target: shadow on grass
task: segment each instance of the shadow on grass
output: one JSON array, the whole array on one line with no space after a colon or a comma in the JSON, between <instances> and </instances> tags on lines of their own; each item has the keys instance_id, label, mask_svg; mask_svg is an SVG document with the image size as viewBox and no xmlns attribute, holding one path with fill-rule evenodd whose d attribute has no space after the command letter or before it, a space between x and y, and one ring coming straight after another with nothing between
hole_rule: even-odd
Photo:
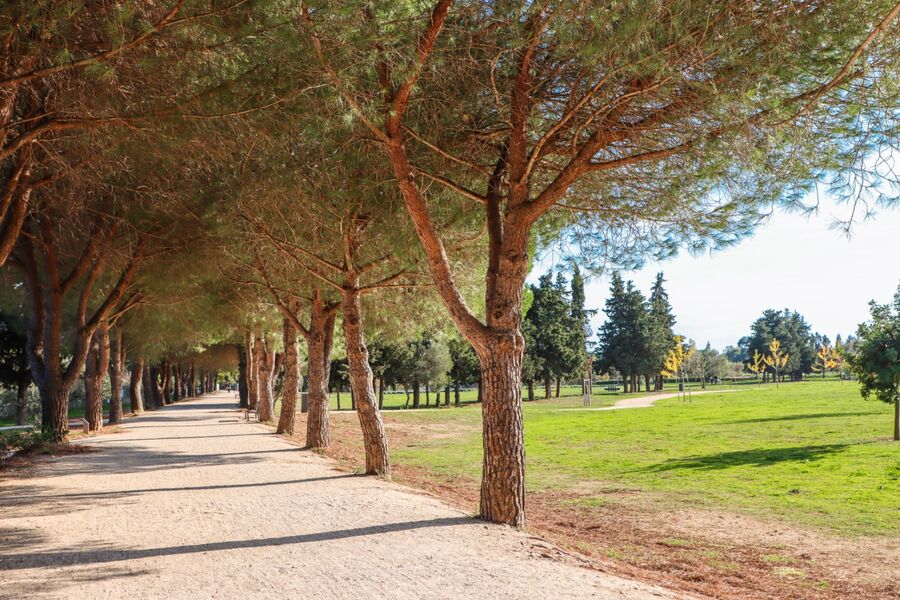
<instances>
[{"instance_id":1,"label":"shadow on grass","mask_svg":"<svg viewBox=\"0 0 900 600\"><path fill-rule=\"evenodd\" d=\"M866 411L864 412L849 412L817 413L801 414L787 415L776 417L770 417L730 421L723 424L761 423L787 421L802 420L822 418L854 417L881 414L880 412Z\"/></svg>"},{"instance_id":2,"label":"shadow on grass","mask_svg":"<svg viewBox=\"0 0 900 600\"><path fill-rule=\"evenodd\" d=\"M696 456L670 460L642 469L646 472L661 472L681 470L712 470L723 469L740 466L765 466L785 462L814 461L844 450L850 444L832 444L816 446L805 446L725 452L700 456Z\"/></svg>"},{"instance_id":3,"label":"shadow on grass","mask_svg":"<svg viewBox=\"0 0 900 600\"><path fill-rule=\"evenodd\" d=\"M226 550L270 547L321 542L365 536L376 536L397 532L428 528L476 524L480 523L471 517L448 517L347 529L278 537L227 541L141 549L114 548L109 546L79 550L21 553L3 556L0 562L0 571L10 571L34 568L57 568L66 566L116 562Z\"/></svg>"}]
</instances>

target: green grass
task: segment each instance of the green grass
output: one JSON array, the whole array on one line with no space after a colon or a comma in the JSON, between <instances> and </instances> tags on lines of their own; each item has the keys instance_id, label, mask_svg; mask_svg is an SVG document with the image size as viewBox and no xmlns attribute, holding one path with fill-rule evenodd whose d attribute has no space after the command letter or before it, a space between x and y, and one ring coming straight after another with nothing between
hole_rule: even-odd
<instances>
[{"instance_id":1,"label":"green grass","mask_svg":"<svg viewBox=\"0 0 900 600\"><path fill-rule=\"evenodd\" d=\"M872 535L900 533L900 443L891 442L892 408L886 404L860 399L856 383L813 381L793 384L736 386L739 391L694 396L691 404L675 399L660 400L654 408L608 411L576 411L560 409L581 404L574 398L524 404L528 490L575 490L587 494L582 501L602 504L610 496L602 492L622 488L644 492L641 497L670 508L700 508L771 516L795 523L848 534ZM392 460L430 469L438 474L480 476L481 462L480 412L477 405L456 410L395 412L385 417L401 423L440 425L457 433L394 448ZM599 403L612 402L612 398L602 396Z\"/></svg>"},{"instance_id":2,"label":"green grass","mask_svg":"<svg viewBox=\"0 0 900 600\"><path fill-rule=\"evenodd\" d=\"M86 409L84 405L70 405L68 412L69 419L79 419L84 417ZM0 418L0 427L5 426L10 426L15 425L15 419L10 417L11 418ZM124 400L123 405L123 410L125 414L131 413L130 402ZM104 401L104 418L108 418L108 401ZM39 419L39 415L35 417Z\"/></svg>"}]
</instances>

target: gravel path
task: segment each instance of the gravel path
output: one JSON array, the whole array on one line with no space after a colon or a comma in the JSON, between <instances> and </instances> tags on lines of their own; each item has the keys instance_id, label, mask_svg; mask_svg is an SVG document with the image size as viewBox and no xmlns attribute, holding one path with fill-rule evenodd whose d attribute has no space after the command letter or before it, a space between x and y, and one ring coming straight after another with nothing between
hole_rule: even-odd
<instances>
[{"instance_id":1,"label":"gravel path","mask_svg":"<svg viewBox=\"0 0 900 600\"><path fill-rule=\"evenodd\" d=\"M550 545L527 534L477 521L438 501L389 482L339 472L325 459L291 445L260 425L240 421L232 397L222 394L179 404L127 421L121 431L87 440L99 451L58 457L40 464L31 475L0 481L0 598L230 598L299 597L320 599L427 598L675 598L679 595L543 556L557 554Z\"/></svg>"},{"instance_id":2,"label":"gravel path","mask_svg":"<svg viewBox=\"0 0 900 600\"><path fill-rule=\"evenodd\" d=\"M677 393L660 393L638 397L632 397L619 400L610 406L602 407L579 407L559 409L557 410L596 411L605 411L623 409L652 407L656 401L671 398L677 397L681 394ZM690 395L695 396L705 394L716 393L733 392L738 390L724 389L726 390L714 390L692 391Z\"/></svg>"}]
</instances>

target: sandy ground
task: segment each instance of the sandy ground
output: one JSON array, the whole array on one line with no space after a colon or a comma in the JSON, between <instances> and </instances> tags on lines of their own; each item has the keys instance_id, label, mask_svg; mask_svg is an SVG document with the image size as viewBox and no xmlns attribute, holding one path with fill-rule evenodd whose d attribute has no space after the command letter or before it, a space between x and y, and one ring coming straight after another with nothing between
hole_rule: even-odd
<instances>
[{"instance_id":1,"label":"sandy ground","mask_svg":"<svg viewBox=\"0 0 900 600\"><path fill-rule=\"evenodd\" d=\"M579 407L558 409L568 411L603 411L623 409L652 407L656 401L665 399L678 397L680 393L659 393L650 395L638 397L632 397L619 400L610 406L602 407ZM733 392L738 390L727 390L717 390L695 391L691 392L691 396L713 393Z\"/></svg>"},{"instance_id":2,"label":"sandy ground","mask_svg":"<svg viewBox=\"0 0 900 600\"><path fill-rule=\"evenodd\" d=\"M0 482L0 598L250 598L273 597L348 598L675 598L684 596L561 561L551 545L527 534L477 521L435 499L416 494L397 484L336 471L327 459L302 450L271 434L264 426L240 421L232 397L223 394L180 404L127 421L118 432L85 440L98 451L55 457Z\"/></svg>"}]
</instances>

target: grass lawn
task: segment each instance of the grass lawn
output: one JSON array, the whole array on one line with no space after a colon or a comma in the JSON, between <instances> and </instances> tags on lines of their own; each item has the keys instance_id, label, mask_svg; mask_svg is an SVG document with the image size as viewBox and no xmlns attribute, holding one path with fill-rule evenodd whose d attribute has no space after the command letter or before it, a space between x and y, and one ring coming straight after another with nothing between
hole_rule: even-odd
<instances>
[{"instance_id":1,"label":"grass lawn","mask_svg":"<svg viewBox=\"0 0 900 600\"><path fill-rule=\"evenodd\" d=\"M523 404L527 463L526 480L529 528L601 562L603 569L714 597L749 599L863 599L900 597L900 585L891 574L900 571L900 445L892 441L892 406L860 398L857 383L817 380L773 386L753 383L711 388L686 402L676 398L659 399L653 407L604 411L582 410L578 395ZM472 511L477 508L482 453L480 404L467 404L461 408L384 412L395 480L428 490ZM328 453L352 469L362 464L363 451L356 417L344 411L332 418L334 444ZM593 407L611 405L625 394L595 394Z\"/></svg>"},{"instance_id":2,"label":"grass lawn","mask_svg":"<svg viewBox=\"0 0 900 600\"><path fill-rule=\"evenodd\" d=\"M83 404L78 406L70 405L68 412L69 419L79 419L84 417L86 409ZM10 426L15 425L15 419L10 417L5 418L0 418L0 426ZM123 410L126 415L131 412L130 402L126 400L123 403ZM108 401L104 401L104 418L108 418L108 409L109 411Z\"/></svg>"},{"instance_id":3,"label":"grass lawn","mask_svg":"<svg viewBox=\"0 0 900 600\"><path fill-rule=\"evenodd\" d=\"M857 384L815 381L791 384L735 387L736 391L696 395L689 404L674 398L659 400L654 408L607 411L565 410L580 407L580 398L524 403L528 490L596 489L596 493L583 495L581 502L604 502L608 497L603 491L624 486L654 493L655 502L688 507L739 510L848 534L900 534L900 444L890 442L892 412L890 405L860 399ZM473 406L455 410L389 413L386 420L405 425L424 425L427 431L444 424L457 434L412 439L411 443L393 445L393 460L441 473L480 478L481 462L480 411ZM598 403L611 403L610 396L601 396Z\"/></svg>"}]
</instances>

